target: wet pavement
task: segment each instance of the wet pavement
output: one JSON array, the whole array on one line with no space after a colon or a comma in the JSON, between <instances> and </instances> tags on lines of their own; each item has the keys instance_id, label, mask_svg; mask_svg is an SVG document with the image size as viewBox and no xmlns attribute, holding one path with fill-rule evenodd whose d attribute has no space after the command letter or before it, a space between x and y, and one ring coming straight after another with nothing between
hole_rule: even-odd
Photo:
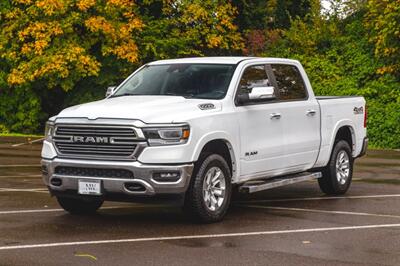
<instances>
[{"instance_id":1,"label":"wet pavement","mask_svg":"<svg viewBox=\"0 0 400 266\"><path fill-rule=\"evenodd\" d=\"M17 138L0 138L0 265L235 265L400 265L400 151L369 151L367 156L358 160L355 167L354 181L348 193L341 197L327 197L321 193L316 182L307 182L236 198L225 220L219 223L206 225L194 224L183 215L179 208L168 206L107 202L97 214L92 216L72 216L61 210L42 183L40 173L40 143L20 145L16 144L33 140Z\"/></svg>"}]
</instances>

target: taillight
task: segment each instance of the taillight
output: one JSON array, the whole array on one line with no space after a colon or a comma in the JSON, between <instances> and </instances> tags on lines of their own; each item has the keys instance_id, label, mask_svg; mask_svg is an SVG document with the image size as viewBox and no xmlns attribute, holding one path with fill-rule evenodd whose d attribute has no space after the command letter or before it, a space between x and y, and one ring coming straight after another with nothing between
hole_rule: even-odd
<instances>
[{"instance_id":1,"label":"taillight","mask_svg":"<svg viewBox=\"0 0 400 266\"><path fill-rule=\"evenodd\" d=\"M364 128L366 128L367 127L367 123L368 113L367 105L365 105L364 118Z\"/></svg>"}]
</instances>

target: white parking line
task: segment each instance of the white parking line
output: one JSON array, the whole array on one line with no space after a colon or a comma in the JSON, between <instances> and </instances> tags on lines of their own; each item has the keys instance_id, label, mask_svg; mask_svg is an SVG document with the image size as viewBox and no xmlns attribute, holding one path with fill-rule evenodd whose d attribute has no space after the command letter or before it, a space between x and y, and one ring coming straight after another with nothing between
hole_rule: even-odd
<instances>
[{"instance_id":1,"label":"white parking line","mask_svg":"<svg viewBox=\"0 0 400 266\"><path fill-rule=\"evenodd\" d=\"M19 165L0 165L0 168L4 168L17 167L39 167L42 165L38 164L30 164L32 165L26 164L21 164Z\"/></svg>"},{"instance_id":2,"label":"white parking line","mask_svg":"<svg viewBox=\"0 0 400 266\"><path fill-rule=\"evenodd\" d=\"M45 188L41 188L27 189L22 189L6 188L0 188L0 192L34 192L49 191Z\"/></svg>"},{"instance_id":3,"label":"white parking line","mask_svg":"<svg viewBox=\"0 0 400 266\"><path fill-rule=\"evenodd\" d=\"M41 138L31 141L21 143L10 145L13 147L18 147L26 144L30 144L44 140L44 138Z\"/></svg>"},{"instance_id":4,"label":"white parking line","mask_svg":"<svg viewBox=\"0 0 400 266\"><path fill-rule=\"evenodd\" d=\"M298 208L284 207L267 206L251 205L239 205L237 206L245 207L262 209L281 210L289 211L308 212L318 213L331 214L351 215L362 216L369 216L378 217L391 218L395 218L400 219L400 216L394 215L378 214L372 213L356 212L338 211L334 211L315 209Z\"/></svg>"},{"instance_id":5,"label":"white parking line","mask_svg":"<svg viewBox=\"0 0 400 266\"><path fill-rule=\"evenodd\" d=\"M279 202L283 202L300 201L304 201L325 200L346 199L359 199L380 198L389 198L394 197L392 198L400 197L400 194L385 194L381 195L370 195L350 196L344 196L324 197L319 197L299 198L278 199L260 200L240 201L236 203L246 204L249 203L258 203Z\"/></svg>"},{"instance_id":6,"label":"white parking line","mask_svg":"<svg viewBox=\"0 0 400 266\"><path fill-rule=\"evenodd\" d=\"M36 213L58 212L64 212L64 210L60 208L56 208L54 209L38 209L18 210L0 211L0 215L17 214ZM162 205L144 205L132 204L134 205L122 206L113 206L101 207L100 210L115 209L121 209L140 208L158 208ZM162 207L164 207L163 204Z\"/></svg>"},{"instance_id":7,"label":"white parking line","mask_svg":"<svg viewBox=\"0 0 400 266\"><path fill-rule=\"evenodd\" d=\"M0 178L20 178L35 177L42 177L42 175L9 175L7 176L0 176Z\"/></svg>"},{"instance_id":8,"label":"white parking line","mask_svg":"<svg viewBox=\"0 0 400 266\"><path fill-rule=\"evenodd\" d=\"M139 242L162 241L196 239L213 238L236 237L254 236L271 235L283 234L302 233L325 232L334 231L355 230L385 228L393 228L400 227L400 224L376 224L374 225L350 226L337 227L317 228L296 229L290 230L264 231L252 232L242 232L218 234L194 235L171 236L163 237L136 238L126 239L95 240L91 241L62 242L47 243L39 244L22 245L4 246L0 246L0 250L15 250L22 249L43 248L67 246L90 245L104 244L127 243Z\"/></svg>"}]
</instances>

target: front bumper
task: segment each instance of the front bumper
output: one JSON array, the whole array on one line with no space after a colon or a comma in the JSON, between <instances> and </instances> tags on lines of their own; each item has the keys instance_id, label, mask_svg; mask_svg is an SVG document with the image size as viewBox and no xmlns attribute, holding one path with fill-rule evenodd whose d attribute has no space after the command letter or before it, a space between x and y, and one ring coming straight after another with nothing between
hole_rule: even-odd
<instances>
[{"instance_id":1,"label":"front bumper","mask_svg":"<svg viewBox=\"0 0 400 266\"><path fill-rule=\"evenodd\" d=\"M79 180L101 180L102 191L102 195L106 200L108 196L121 196L125 198L135 198L156 196L163 195L175 195L185 193L188 188L193 169L193 163L174 165L157 165L143 164L137 161L133 162L115 161L76 160L72 159L67 159L55 158L51 160L41 159L43 180L48 187L51 193L57 195L74 195L78 196L78 184ZM76 176L56 173L55 169L59 166L66 167L105 169L120 169L127 170L133 173L133 178L117 178L110 176L105 177L83 176L82 175ZM173 182L160 182L153 179L153 174L162 172L180 172L180 178ZM140 191L132 191L127 188L128 184L138 185L144 189Z\"/></svg>"}]
</instances>

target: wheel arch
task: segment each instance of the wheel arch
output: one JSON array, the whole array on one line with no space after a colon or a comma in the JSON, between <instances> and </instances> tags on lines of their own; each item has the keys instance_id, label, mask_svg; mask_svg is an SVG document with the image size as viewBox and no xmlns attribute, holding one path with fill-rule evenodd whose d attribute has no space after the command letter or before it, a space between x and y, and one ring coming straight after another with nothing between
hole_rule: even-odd
<instances>
[{"instance_id":1,"label":"wheel arch","mask_svg":"<svg viewBox=\"0 0 400 266\"><path fill-rule=\"evenodd\" d=\"M350 146L352 152L352 156L355 157L356 148L356 138L355 131L354 127L350 121L343 121L336 126L336 127L330 143L331 143L330 151L329 154L331 154L335 145L339 140L343 140L347 141Z\"/></svg>"},{"instance_id":2,"label":"wheel arch","mask_svg":"<svg viewBox=\"0 0 400 266\"><path fill-rule=\"evenodd\" d=\"M193 156L193 161L197 161L200 159L201 155L208 152L218 154L222 156L227 162L230 168L232 176L232 180L235 180L238 172L238 167L237 160L235 152L235 148L230 140L225 136L219 134L215 134L217 135L210 136L203 138L201 142L197 147L195 152Z\"/></svg>"}]
</instances>

